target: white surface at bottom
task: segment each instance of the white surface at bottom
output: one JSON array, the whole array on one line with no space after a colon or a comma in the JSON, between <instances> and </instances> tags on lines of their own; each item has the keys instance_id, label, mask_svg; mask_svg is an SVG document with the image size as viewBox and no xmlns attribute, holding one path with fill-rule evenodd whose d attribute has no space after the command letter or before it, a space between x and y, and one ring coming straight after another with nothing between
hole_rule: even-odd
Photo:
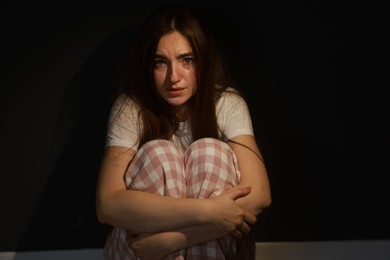
<instances>
[{"instance_id":1,"label":"white surface at bottom","mask_svg":"<svg viewBox=\"0 0 390 260\"><path fill-rule=\"evenodd\" d=\"M256 260L390 260L390 240L375 240L351 241L319 241L297 242L260 242L256 243ZM18 252L0 252L0 260L90 260L104 260L102 249L95 249L64 250L44 251Z\"/></svg>"}]
</instances>

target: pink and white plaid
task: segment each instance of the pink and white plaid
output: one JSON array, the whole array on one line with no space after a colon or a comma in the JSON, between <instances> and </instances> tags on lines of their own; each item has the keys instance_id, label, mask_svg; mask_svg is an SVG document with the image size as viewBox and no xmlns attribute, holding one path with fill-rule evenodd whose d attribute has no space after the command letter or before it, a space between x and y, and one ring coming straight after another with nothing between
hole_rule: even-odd
<instances>
[{"instance_id":1,"label":"pink and white plaid","mask_svg":"<svg viewBox=\"0 0 390 260\"><path fill-rule=\"evenodd\" d=\"M164 140L155 140L148 142L141 147L134 157L125 175L126 185L128 189L144 191L168 196L185 198L197 198L202 199L220 195L224 191L237 185L240 180L240 175L235 154L227 144L216 139L210 138L204 138L193 142L184 153L172 142ZM184 259L188 260L213 259L225 259L225 252L235 250L235 244L233 240L225 239L211 241L184 249L167 256L164 260L175 260ZM116 226L107 238L104 250L105 259L132 260L139 259L132 252L127 245L125 229Z\"/></svg>"}]
</instances>

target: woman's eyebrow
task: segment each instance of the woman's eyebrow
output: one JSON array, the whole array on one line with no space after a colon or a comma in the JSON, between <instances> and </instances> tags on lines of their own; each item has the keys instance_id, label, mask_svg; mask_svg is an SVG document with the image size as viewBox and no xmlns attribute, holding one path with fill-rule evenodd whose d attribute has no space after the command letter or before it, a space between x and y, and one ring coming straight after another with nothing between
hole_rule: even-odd
<instances>
[{"instance_id":1,"label":"woman's eyebrow","mask_svg":"<svg viewBox=\"0 0 390 260\"><path fill-rule=\"evenodd\" d=\"M162 54L158 54L158 52L155 56L155 58L161 58L166 59L166 56Z\"/></svg>"},{"instance_id":2,"label":"woman's eyebrow","mask_svg":"<svg viewBox=\"0 0 390 260\"><path fill-rule=\"evenodd\" d=\"M186 57L193 56L193 53L191 52L188 52L181 54L175 57L178 59L184 58ZM168 58L163 54L156 53L155 58L159 58L166 59Z\"/></svg>"},{"instance_id":3,"label":"woman's eyebrow","mask_svg":"<svg viewBox=\"0 0 390 260\"><path fill-rule=\"evenodd\" d=\"M183 58L190 56L193 56L193 53L191 52L186 52L188 53L184 53L177 56L178 59Z\"/></svg>"}]
</instances>

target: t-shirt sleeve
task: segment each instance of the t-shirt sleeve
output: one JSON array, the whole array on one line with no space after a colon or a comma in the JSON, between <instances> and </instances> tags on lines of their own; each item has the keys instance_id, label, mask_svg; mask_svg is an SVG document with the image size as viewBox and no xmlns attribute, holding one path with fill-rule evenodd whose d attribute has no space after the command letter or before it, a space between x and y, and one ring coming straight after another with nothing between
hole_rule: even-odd
<instances>
[{"instance_id":1,"label":"t-shirt sleeve","mask_svg":"<svg viewBox=\"0 0 390 260\"><path fill-rule=\"evenodd\" d=\"M243 98L237 94L233 93L226 92L222 96L218 102L216 108L218 124L222 133L226 138L230 139L237 136L246 134L250 135L254 135L250 113L247 104Z\"/></svg>"},{"instance_id":2,"label":"t-shirt sleeve","mask_svg":"<svg viewBox=\"0 0 390 260\"><path fill-rule=\"evenodd\" d=\"M113 104L111 109L109 118L108 122L106 138L106 146L121 146L130 148L134 150L138 150L139 140L139 110L136 104L129 98L122 95L117 98Z\"/></svg>"}]
</instances>

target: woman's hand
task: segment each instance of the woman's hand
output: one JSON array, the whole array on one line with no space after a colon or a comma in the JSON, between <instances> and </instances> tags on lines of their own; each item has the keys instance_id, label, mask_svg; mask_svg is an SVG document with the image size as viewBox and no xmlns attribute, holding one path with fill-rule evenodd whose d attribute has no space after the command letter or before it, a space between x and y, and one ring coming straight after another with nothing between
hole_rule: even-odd
<instances>
[{"instance_id":1,"label":"woman's hand","mask_svg":"<svg viewBox=\"0 0 390 260\"><path fill-rule=\"evenodd\" d=\"M249 224L254 224L257 220L256 216L250 213L237 205L234 201L249 194L251 190L250 187L235 187L225 192L219 196L204 200L206 206L205 215L206 222L201 225L190 226L182 229L168 231L157 233L138 233L127 231L127 243L131 250L139 257L143 260L149 260L160 259L167 255L189 246L224 237L235 237L240 238L242 234L250 231Z\"/></svg>"},{"instance_id":2,"label":"woman's hand","mask_svg":"<svg viewBox=\"0 0 390 260\"><path fill-rule=\"evenodd\" d=\"M129 247L135 255L143 260L160 260L165 256L175 251L172 243L172 239L169 232L155 233L147 233L135 234L127 230L127 235L126 239Z\"/></svg>"},{"instance_id":3,"label":"woman's hand","mask_svg":"<svg viewBox=\"0 0 390 260\"><path fill-rule=\"evenodd\" d=\"M242 235L242 233L248 233L250 230L249 224L255 224L257 220L256 216L252 214L246 210L238 206L234 201L249 194L252 188L248 187L234 187L223 193L219 196L208 199L209 203L208 217L210 220L211 224L225 236L233 236L239 239Z\"/></svg>"}]
</instances>

